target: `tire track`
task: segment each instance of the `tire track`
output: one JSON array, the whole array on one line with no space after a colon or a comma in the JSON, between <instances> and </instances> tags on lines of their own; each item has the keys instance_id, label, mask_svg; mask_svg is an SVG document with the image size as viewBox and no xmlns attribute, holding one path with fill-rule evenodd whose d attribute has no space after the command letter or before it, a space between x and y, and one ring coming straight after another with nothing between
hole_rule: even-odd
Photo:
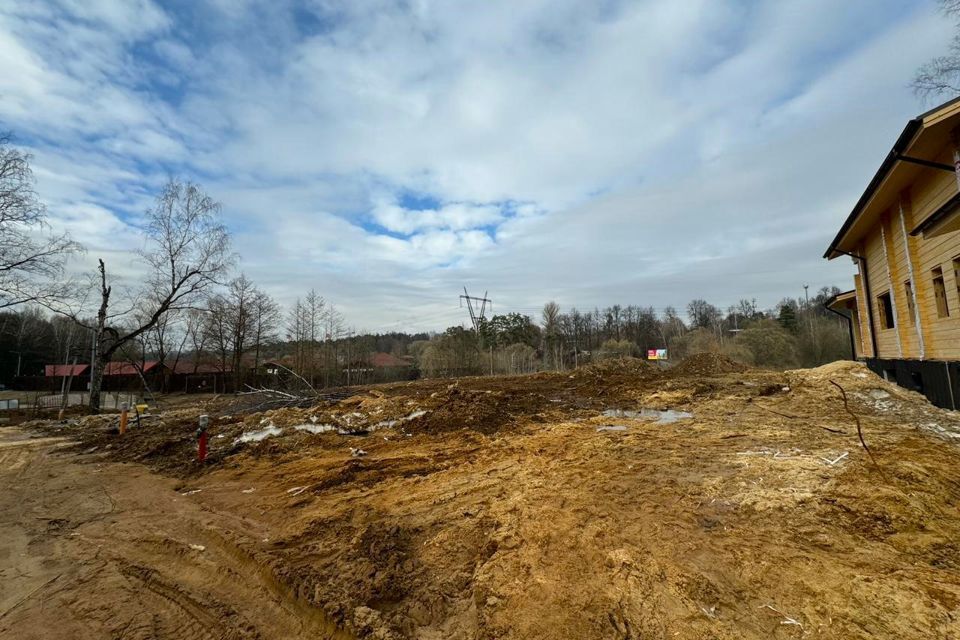
<instances>
[{"instance_id":1,"label":"tire track","mask_svg":"<svg viewBox=\"0 0 960 640\"><path fill-rule=\"evenodd\" d=\"M258 637L259 634L250 635L224 626L229 617L235 616L234 612L226 612L221 605L200 602L177 586L161 578L155 570L142 566L130 564L120 561L119 568L122 574L145 587L147 593L153 595L154 604L159 611L154 611L152 623L157 638L176 638L184 640L244 640ZM221 610L221 615L211 614L210 609Z\"/></svg>"}]
</instances>

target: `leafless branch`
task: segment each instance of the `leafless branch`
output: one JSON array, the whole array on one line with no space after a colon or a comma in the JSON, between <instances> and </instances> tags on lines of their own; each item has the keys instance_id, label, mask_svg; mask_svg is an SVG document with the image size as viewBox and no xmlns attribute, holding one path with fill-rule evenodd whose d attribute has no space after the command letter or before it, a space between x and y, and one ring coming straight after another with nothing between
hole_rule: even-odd
<instances>
[{"instance_id":1,"label":"leafless branch","mask_svg":"<svg viewBox=\"0 0 960 640\"><path fill-rule=\"evenodd\" d=\"M920 97L926 99L945 94L955 95L960 93L960 32L954 36L946 55L936 57L923 64L917 71L911 84L914 93ZM955 22L955 28L960 29L960 0L939 0L940 10L942 14Z\"/></svg>"},{"instance_id":2,"label":"leafless branch","mask_svg":"<svg viewBox=\"0 0 960 640\"><path fill-rule=\"evenodd\" d=\"M872 453L864 439L861 422L859 417L849 406L847 395L845 391L841 385L830 379L830 383L836 387L840 391L843 401L845 411L853 418L856 424L858 437L862 446L868 455L874 465L882 477L889 483L889 480Z\"/></svg>"},{"instance_id":3,"label":"leafless branch","mask_svg":"<svg viewBox=\"0 0 960 640\"><path fill-rule=\"evenodd\" d=\"M64 263L67 257L81 250L80 246L66 234L48 234L47 210L34 190L34 181L30 163L30 155L12 146L10 134L0 134L0 309L28 303L46 305L65 298L72 293L74 283L64 280Z\"/></svg>"}]
</instances>

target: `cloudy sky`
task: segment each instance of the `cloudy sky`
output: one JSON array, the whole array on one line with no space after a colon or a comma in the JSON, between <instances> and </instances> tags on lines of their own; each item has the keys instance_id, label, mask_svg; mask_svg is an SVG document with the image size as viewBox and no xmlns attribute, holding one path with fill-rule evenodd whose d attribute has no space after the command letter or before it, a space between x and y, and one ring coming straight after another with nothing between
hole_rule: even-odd
<instances>
[{"instance_id":1,"label":"cloudy sky","mask_svg":"<svg viewBox=\"0 0 960 640\"><path fill-rule=\"evenodd\" d=\"M120 276L133 279L132 251L142 245L137 226L159 186L171 175L200 182L222 205L245 273L285 304L313 288L337 305L358 330L438 329L468 320L456 297L465 285L477 296L488 290L496 312L536 313L546 300L583 308L614 303L681 307L697 296L724 307L741 298L756 298L762 306L827 285L851 286L852 264L820 256L905 123L926 108L907 88L915 67L945 49L952 29L931 1L873 0L736 1L492 0L481 2L322 0L252 2L241 0L3 0L0 11L0 125L33 154L38 187L56 227L68 229L89 251L73 268L84 269L99 256Z\"/></svg>"}]
</instances>

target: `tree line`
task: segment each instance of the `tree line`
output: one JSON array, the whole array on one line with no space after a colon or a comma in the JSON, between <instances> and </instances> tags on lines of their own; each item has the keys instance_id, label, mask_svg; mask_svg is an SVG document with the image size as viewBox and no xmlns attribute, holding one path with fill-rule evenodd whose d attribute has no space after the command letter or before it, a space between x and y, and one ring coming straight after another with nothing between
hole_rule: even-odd
<instances>
[{"instance_id":1,"label":"tree line","mask_svg":"<svg viewBox=\"0 0 960 640\"><path fill-rule=\"evenodd\" d=\"M667 348L674 358L698 351L717 351L760 366L807 366L850 355L844 321L826 312L821 303L835 291L823 289L811 300L784 299L775 309L759 310L755 301L744 300L724 311L701 299L688 304L685 320L676 309L617 305L585 311L548 302L536 320L525 314L509 313L480 319L475 330L456 326L437 334L359 334L349 329L341 313L313 289L285 310L243 273L235 274L236 256L218 204L197 184L171 179L162 187L141 228L144 242L135 257L144 276L140 282L124 282L113 277L113 266L99 258L94 271L81 278L66 278L65 260L84 250L66 234L49 233L46 209L34 190L29 155L11 145L9 137L0 137L0 375L6 380L38 371L42 364L90 363L90 407L98 410L106 364L117 359L136 364L156 359L173 369L213 367L240 389L269 360L311 388L360 382L372 354L386 351L420 375L435 376L563 370L599 359L642 355L649 349Z\"/></svg>"},{"instance_id":2,"label":"tree line","mask_svg":"<svg viewBox=\"0 0 960 640\"><path fill-rule=\"evenodd\" d=\"M824 287L810 299L785 298L772 309L760 310L755 300L744 300L724 310L702 299L691 300L686 309L686 319L672 306L658 312L653 307L634 305L617 305L585 311L572 308L564 312L556 302L545 303L538 322L527 315L512 313L481 320L477 332L454 326L425 342L413 342L411 349L424 375L441 376L492 373L522 373L539 370L563 370L601 359L646 356L650 349L667 349L669 359L680 359L697 352L716 352L754 366L777 367L808 367L851 357L848 322L826 309L825 304L839 289Z\"/></svg>"}]
</instances>

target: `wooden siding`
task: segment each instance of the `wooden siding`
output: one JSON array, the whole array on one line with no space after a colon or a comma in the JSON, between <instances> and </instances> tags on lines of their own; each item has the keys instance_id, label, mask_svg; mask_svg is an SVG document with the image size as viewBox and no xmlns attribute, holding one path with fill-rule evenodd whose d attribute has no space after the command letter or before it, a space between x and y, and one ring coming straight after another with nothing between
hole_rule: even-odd
<instances>
[{"instance_id":1,"label":"wooden siding","mask_svg":"<svg viewBox=\"0 0 960 640\"><path fill-rule=\"evenodd\" d=\"M879 297L886 292L890 291L892 304L894 308L894 315L899 325L899 307L901 298L897 296L889 276L888 268L880 224L864 239L863 254L867 261L867 278L869 283L870 295L869 303L872 307L874 329L879 357L888 358L901 358L901 352L899 338L897 334L898 326L891 328L884 327L882 323L883 312L880 308Z\"/></svg>"},{"instance_id":2,"label":"wooden siding","mask_svg":"<svg viewBox=\"0 0 960 640\"><path fill-rule=\"evenodd\" d=\"M922 273L918 260L918 239L908 233L913 226L912 202L909 191L901 192L898 206L897 219L899 223L900 231L898 238L898 259L902 259L907 269L907 275L911 282L914 313L911 319L911 324L915 338L916 350L912 356L921 359L926 358L927 338L924 332L924 323L921 316L921 309L919 305L920 293L927 288L927 284L922 277L918 279L917 275Z\"/></svg>"},{"instance_id":3,"label":"wooden siding","mask_svg":"<svg viewBox=\"0 0 960 640\"><path fill-rule=\"evenodd\" d=\"M866 355L870 356L869 335L865 330L869 322L864 303L873 305L874 326L879 358L891 358L960 360L960 296L953 260L960 257L960 232L952 232L931 238L908 236L909 232L944 201L957 193L957 183L954 175L944 171L930 170L923 173L912 188L902 196L901 201L882 215L879 222L861 241L860 249L867 262L866 276L869 280L871 300L865 300L862 284L857 282L857 293L861 301L860 327ZM950 316L943 318L938 316L931 270L937 267L942 269ZM888 291L891 295L895 320L895 328L882 328L878 297ZM912 284L920 326L911 315L905 284L909 279Z\"/></svg>"},{"instance_id":4,"label":"wooden siding","mask_svg":"<svg viewBox=\"0 0 960 640\"><path fill-rule=\"evenodd\" d=\"M958 189L955 173L933 169L929 169L920 172L910 188L910 192L912 199L913 225L907 230L911 230L921 223L938 209L948 200L956 194ZM935 159L945 164L953 165L952 146L946 144Z\"/></svg>"},{"instance_id":5,"label":"wooden siding","mask_svg":"<svg viewBox=\"0 0 960 640\"><path fill-rule=\"evenodd\" d=\"M866 306L867 303L861 276L859 272L854 278L857 301L858 331L860 338L858 345L858 356L871 357L875 357L870 339L869 316Z\"/></svg>"}]
</instances>

